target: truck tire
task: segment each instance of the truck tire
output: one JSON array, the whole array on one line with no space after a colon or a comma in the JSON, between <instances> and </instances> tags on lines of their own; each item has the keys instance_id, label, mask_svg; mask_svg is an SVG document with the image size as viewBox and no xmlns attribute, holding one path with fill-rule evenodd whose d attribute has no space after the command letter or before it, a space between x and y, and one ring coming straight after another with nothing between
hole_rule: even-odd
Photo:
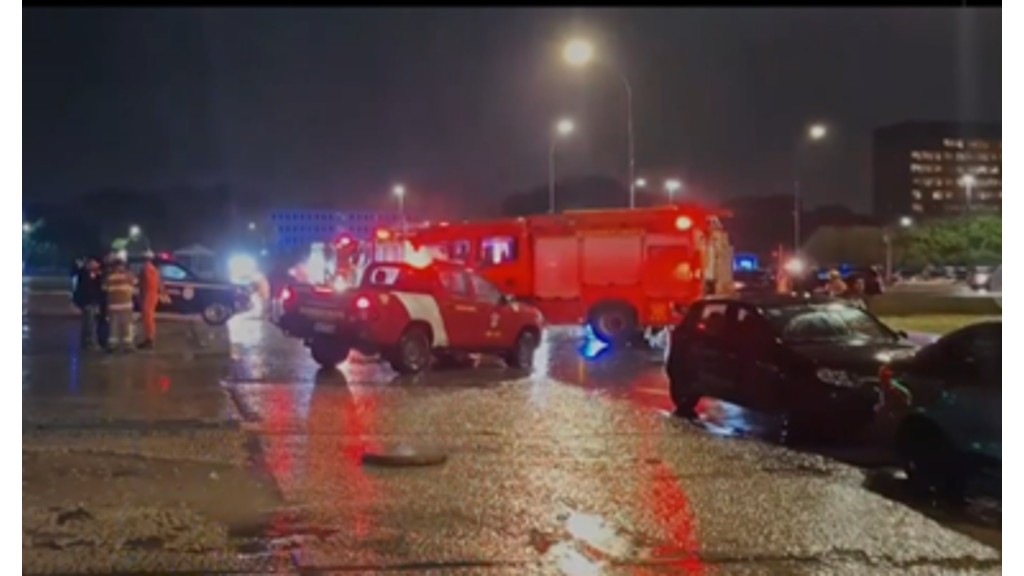
<instances>
[{"instance_id":1,"label":"truck tire","mask_svg":"<svg viewBox=\"0 0 1024 576\"><path fill-rule=\"evenodd\" d=\"M504 360L509 367L517 369L524 369L528 370L532 368L533 364L534 355L539 343L539 339L536 331L532 329L524 329L518 334L514 347L505 354Z\"/></svg>"},{"instance_id":2,"label":"truck tire","mask_svg":"<svg viewBox=\"0 0 1024 576\"><path fill-rule=\"evenodd\" d=\"M639 332L637 314L634 308L625 302L606 302L597 304L591 308L588 314L588 323L595 336L607 343L621 345L631 342Z\"/></svg>"},{"instance_id":3,"label":"truck tire","mask_svg":"<svg viewBox=\"0 0 1024 576\"><path fill-rule=\"evenodd\" d=\"M313 339L310 345L311 354L315 362L323 368L328 369L335 369L337 365L346 360L349 354L350 347L339 340L335 338L318 337Z\"/></svg>"},{"instance_id":4,"label":"truck tire","mask_svg":"<svg viewBox=\"0 0 1024 576\"><path fill-rule=\"evenodd\" d=\"M418 326L412 326L403 333L395 350L388 354L390 363L394 370L401 374L417 374L427 369L432 361L431 341L430 336L426 330Z\"/></svg>"}]
</instances>

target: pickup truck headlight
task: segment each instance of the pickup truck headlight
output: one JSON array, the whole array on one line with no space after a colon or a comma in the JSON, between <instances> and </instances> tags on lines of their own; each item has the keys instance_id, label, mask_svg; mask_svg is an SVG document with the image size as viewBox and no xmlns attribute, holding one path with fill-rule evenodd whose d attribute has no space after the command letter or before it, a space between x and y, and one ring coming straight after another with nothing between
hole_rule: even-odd
<instances>
[{"instance_id":1,"label":"pickup truck headlight","mask_svg":"<svg viewBox=\"0 0 1024 576\"><path fill-rule=\"evenodd\" d=\"M816 371L817 378L824 383L833 386L847 388L852 388L858 386L858 382L852 375L845 371L825 368L821 368Z\"/></svg>"}]
</instances>

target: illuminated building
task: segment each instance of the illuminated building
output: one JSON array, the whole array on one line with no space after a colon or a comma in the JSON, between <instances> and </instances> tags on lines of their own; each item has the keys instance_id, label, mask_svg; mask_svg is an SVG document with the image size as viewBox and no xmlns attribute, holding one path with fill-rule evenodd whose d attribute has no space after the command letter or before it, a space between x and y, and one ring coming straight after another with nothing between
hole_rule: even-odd
<instances>
[{"instance_id":1,"label":"illuminated building","mask_svg":"<svg viewBox=\"0 0 1024 576\"><path fill-rule=\"evenodd\" d=\"M334 240L338 235L346 233L358 239L369 239L377 227L393 225L398 219L396 214L367 211L351 211L347 212L309 209L281 210L270 213L270 219L274 245L279 250L287 251L307 248L314 243Z\"/></svg>"},{"instance_id":2,"label":"illuminated building","mask_svg":"<svg viewBox=\"0 0 1024 576\"><path fill-rule=\"evenodd\" d=\"M1001 126L997 125L910 122L883 127L875 131L873 139L873 173L874 215L882 222L895 221L902 217L923 218L961 214L965 212L997 212L1001 210L1002 180Z\"/></svg>"}]
</instances>

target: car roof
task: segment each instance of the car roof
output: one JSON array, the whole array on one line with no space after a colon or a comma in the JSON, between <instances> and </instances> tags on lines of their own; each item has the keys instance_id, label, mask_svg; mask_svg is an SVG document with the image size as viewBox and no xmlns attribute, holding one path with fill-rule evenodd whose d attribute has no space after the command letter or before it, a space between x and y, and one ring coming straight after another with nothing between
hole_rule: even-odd
<instances>
[{"instance_id":1,"label":"car roof","mask_svg":"<svg viewBox=\"0 0 1024 576\"><path fill-rule=\"evenodd\" d=\"M828 296L803 293L780 294L774 293L753 293L747 294L712 296L700 300L700 302L741 303L759 307L765 307L769 308L786 306L837 303L849 303L845 299Z\"/></svg>"}]
</instances>

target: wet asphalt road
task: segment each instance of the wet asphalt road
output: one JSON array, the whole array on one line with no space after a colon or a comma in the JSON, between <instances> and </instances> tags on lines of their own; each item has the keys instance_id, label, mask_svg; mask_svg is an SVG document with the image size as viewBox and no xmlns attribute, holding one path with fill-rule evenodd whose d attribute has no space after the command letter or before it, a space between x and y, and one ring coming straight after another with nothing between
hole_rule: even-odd
<instances>
[{"instance_id":1,"label":"wet asphalt road","mask_svg":"<svg viewBox=\"0 0 1024 576\"><path fill-rule=\"evenodd\" d=\"M633 351L587 361L578 352L578 339L564 330L546 335L534 374L511 371L487 360L474 370L435 371L415 378L400 378L371 360L352 358L336 373L319 372L302 347L257 318L241 317L219 330L188 322L162 322L159 350L119 357L79 352L73 319L32 316L23 325L23 564L25 573L318 573L412 571L446 574L758 574L999 573L999 512L943 513L904 499L898 480L880 481L881 471L859 469L809 451L797 452L760 440L728 437L666 415L669 404L657 353ZM392 468L363 463L365 454L406 454L445 459L434 466ZM759 420L709 401L707 416L729 429L760 428Z\"/></svg>"}]
</instances>

